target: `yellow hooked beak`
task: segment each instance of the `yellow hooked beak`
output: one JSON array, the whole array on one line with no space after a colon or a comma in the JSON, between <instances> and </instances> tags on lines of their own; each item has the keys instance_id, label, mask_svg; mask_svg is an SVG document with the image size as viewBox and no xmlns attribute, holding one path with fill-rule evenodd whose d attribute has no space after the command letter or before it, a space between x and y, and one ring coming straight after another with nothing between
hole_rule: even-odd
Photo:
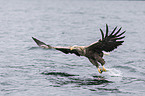
<instances>
[{"instance_id":1,"label":"yellow hooked beak","mask_svg":"<svg viewBox=\"0 0 145 96\"><path fill-rule=\"evenodd\" d=\"M73 50L75 48L71 47L70 50Z\"/></svg>"}]
</instances>

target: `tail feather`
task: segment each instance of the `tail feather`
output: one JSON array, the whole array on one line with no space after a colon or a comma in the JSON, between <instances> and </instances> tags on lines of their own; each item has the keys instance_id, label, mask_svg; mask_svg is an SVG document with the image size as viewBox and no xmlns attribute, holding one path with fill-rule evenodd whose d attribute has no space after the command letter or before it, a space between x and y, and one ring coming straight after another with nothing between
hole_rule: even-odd
<instances>
[{"instance_id":1,"label":"tail feather","mask_svg":"<svg viewBox=\"0 0 145 96\"><path fill-rule=\"evenodd\" d=\"M44 48L48 49L53 48L49 45L48 45L41 41L33 37L32 38L38 46Z\"/></svg>"}]
</instances>

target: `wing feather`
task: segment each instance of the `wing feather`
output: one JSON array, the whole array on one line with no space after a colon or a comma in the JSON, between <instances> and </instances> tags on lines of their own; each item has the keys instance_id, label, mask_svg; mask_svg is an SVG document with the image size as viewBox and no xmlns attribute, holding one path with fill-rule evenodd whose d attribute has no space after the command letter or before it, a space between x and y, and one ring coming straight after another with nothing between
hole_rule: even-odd
<instances>
[{"instance_id":1,"label":"wing feather","mask_svg":"<svg viewBox=\"0 0 145 96\"><path fill-rule=\"evenodd\" d=\"M108 35L108 25L106 25L106 33L105 37L99 40L98 42L94 43L89 46L88 47L89 50L92 51L98 51L96 52L100 51L104 51L108 52L112 51L118 47L120 44L121 46L124 41L121 39L125 38L125 36L121 36L125 33L125 31L119 34L120 30L121 31L122 27L121 28L120 27L118 31L114 31L118 28L116 26L113 31L112 31L110 35ZM102 34L104 34L102 30L101 33ZM103 37L103 35L101 36ZM117 35L118 34L120 35Z\"/></svg>"},{"instance_id":2,"label":"wing feather","mask_svg":"<svg viewBox=\"0 0 145 96\"><path fill-rule=\"evenodd\" d=\"M33 37L32 38L38 46L44 48L49 49L53 48L49 45L48 45L41 41Z\"/></svg>"},{"instance_id":3,"label":"wing feather","mask_svg":"<svg viewBox=\"0 0 145 96\"><path fill-rule=\"evenodd\" d=\"M105 39L108 35L108 30L109 32L108 28L108 25L106 23L106 32Z\"/></svg>"},{"instance_id":4,"label":"wing feather","mask_svg":"<svg viewBox=\"0 0 145 96\"><path fill-rule=\"evenodd\" d=\"M126 31L123 32L116 36L117 37L118 37L124 34Z\"/></svg>"},{"instance_id":5,"label":"wing feather","mask_svg":"<svg viewBox=\"0 0 145 96\"><path fill-rule=\"evenodd\" d=\"M66 54L70 54L69 53L73 54L73 53L78 56L80 56L80 55L77 50L73 49L74 50L70 50L70 47L54 47L55 49L60 51Z\"/></svg>"},{"instance_id":6,"label":"wing feather","mask_svg":"<svg viewBox=\"0 0 145 96\"><path fill-rule=\"evenodd\" d=\"M116 36L120 31L122 28L122 26L114 35Z\"/></svg>"},{"instance_id":7,"label":"wing feather","mask_svg":"<svg viewBox=\"0 0 145 96\"><path fill-rule=\"evenodd\" d=\"M104 34L102 30L103 29L100 29L102 37L103 40L104 38Z\"/></svg>"},{"instance_id":8,"label":"wing feather","mask_svg":"<svg viewBox=\"0 0 145 96\"><path fill-rule=\"evenodd\" d=\"M115 39L118 40L125 38L125 36L118 38Z\"/></svg>"},{"instance_id":9,"label":"wing feather","mask_svg":"<svg viewBox=\"0 0 145 96\"><path fill-rule=\"evenodd\" d=\"M110 35L110 36L113 35L113 34L117 28L117 26L116 26Z\"/></svg>"},{"instance_id":10,"label":"wing feather","mask_svg":"<svg viewBox=\"0 0 145 96\"><path fill-rule=\"evenodd\" d=\"M48 49L52 48L60 51L66 54L70 54L69 53L73 54L73 53L78 56L80 56L79 52L76 50L75 49L71 50L70 51L70 47L53 47L49 45L48 45L41 41L33 37L32 38L36 43L39 47L43 48Z\"/></svg>"}]
</instances>

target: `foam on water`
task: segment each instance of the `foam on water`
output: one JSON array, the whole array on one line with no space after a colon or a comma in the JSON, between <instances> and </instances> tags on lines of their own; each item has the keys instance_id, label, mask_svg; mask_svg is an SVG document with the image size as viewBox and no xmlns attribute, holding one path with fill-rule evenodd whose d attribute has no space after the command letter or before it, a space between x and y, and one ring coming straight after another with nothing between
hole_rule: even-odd
<instances>
[{"instance_id":1,"label":"foam on water","mask_svg":"<svg viewBox=\"0 0 145 96\"><path fill-rule=\"evenodd\" d=\"M114 68L109 68L111 69L107 69L107 74L111 76L115 76L118 77L122 76L122 72L121 71Z\"/></svg>"}]
</instances>

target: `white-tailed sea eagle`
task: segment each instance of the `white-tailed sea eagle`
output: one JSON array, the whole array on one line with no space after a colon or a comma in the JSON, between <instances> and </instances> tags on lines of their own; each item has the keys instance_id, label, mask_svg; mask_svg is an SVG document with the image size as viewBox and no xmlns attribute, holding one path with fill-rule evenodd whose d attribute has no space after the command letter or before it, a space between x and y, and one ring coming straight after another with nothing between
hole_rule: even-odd
<instances>
[{"instance_id":1,"label":"white-tailed sea eagle","mask_svg":"<svg viewBox=\"0 0 145 96\"><path fill-rule=\"evenodd\" d=\"M77 46L61 47L53 47L44 43L37 39L33 37L32 36L33 40L37 43L37 45L43 48L50 49L55 49L60 51L66 54L70 53L73 54L77 55L78 56L84 56L88 58L91 63L97 67L99 73L101 73L107 70L104 67L105 61L104 60L102 57L103 57L103 51L109 52L114 50L115 49L120 45L123 45L121 44L125 41L121 40L126 36L121 36L127 31L120 32L122 28L123 27L119 28L116 32L117 27L115 27L113 31L109 34L108 26L106 23L106 33L104 36L104 32L100 29L102 37L102 39L98 40L99 41L93 43L88 46ZM102 69L99 68L99 64L97 63L100 63L103 67Z\"/></svg>"}]
</instances>

